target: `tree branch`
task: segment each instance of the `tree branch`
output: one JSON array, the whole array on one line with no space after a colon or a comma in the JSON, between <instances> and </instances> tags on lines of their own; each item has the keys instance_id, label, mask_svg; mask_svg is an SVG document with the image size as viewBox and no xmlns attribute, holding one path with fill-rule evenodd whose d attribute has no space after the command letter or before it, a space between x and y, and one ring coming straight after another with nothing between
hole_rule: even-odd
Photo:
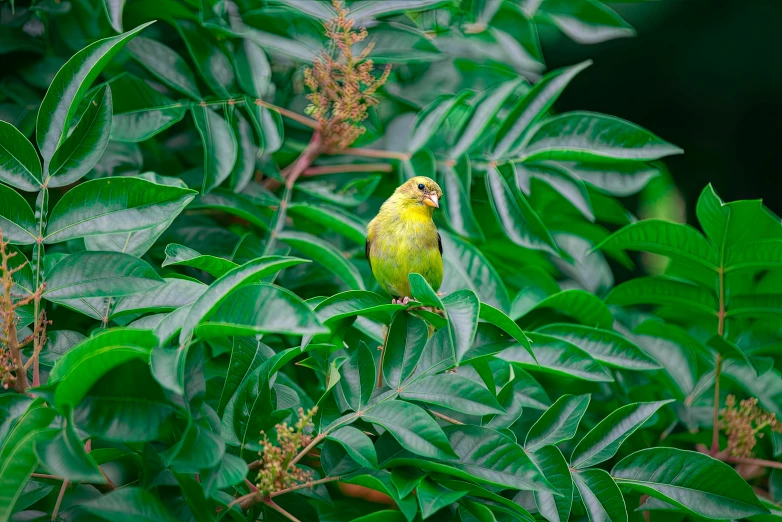
<instances>
[{"instance_id":1,"label":"tree branch","mask_svg":"<svg viewBox=\"0 0 782 522\"><path fill-rule=\"evenodd\" d=\"M285 510L271 500L270 499L263 502L268 505L293 522L301 522L301 521Z\"/></svg>"},{"instance_id":2,"label":"tree branch","mask_svg":"<svg viewBox=\"0 0 782 522\"><path fill-rule=\"evenodd\" d=\"M402 152L374 149L362 148L348 148L325 151L328 155L349 155L363 157L390 159L401 160L408 160L411 158L411 154Z\"/></svg>"},{"instance_id":3,"label":"tree branch","mask_svg":"<svg viewBox=\"0 0 782 522\"><path fill-rule=\"evenodd\" d=\"M303 173L304 176L311 176L327 174L333 174L357 172L391 172L393 169L391 165L382 163L368 163L364 164L334 165L309 167Z\"/></svg>"},{"instance_id":4,"label":"tree branch","mask_svg":"<svg viewBox=\"0 0 782 522\"><path fill-rule=\"evenodd\" d=\"M66 490L69 484L69 482L66 478L63 482L61 487L52 513L51 520L53 522L57 519L57 515L61 505Z\"/></svg>"},{"instance_id":5,"label":"tree branch","mask_svg":"<svg viewBox=\"0 0 782 522\"><path fill-rule=\"evenodd\" d=\"M452 424L461 425L465 424L464 423L452 418L438 412L431 410L429 410L430 413L435 416Z\"/></svg>"}]
</instances>

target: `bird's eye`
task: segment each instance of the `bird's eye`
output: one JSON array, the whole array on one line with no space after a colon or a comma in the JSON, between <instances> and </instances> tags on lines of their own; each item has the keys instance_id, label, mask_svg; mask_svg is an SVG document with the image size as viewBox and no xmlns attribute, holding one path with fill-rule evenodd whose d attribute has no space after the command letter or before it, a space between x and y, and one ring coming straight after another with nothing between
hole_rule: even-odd
<instances>
[{"instance_id":1,"label":"bird's eye","mask_svg":"<svg viewBox=\"0 0 782 522\"><path fill-rule=\"evenodd\" d=\"M425 187L424 184L418 184L418 189L423 191Z\"/></svg>"}]
</instances>

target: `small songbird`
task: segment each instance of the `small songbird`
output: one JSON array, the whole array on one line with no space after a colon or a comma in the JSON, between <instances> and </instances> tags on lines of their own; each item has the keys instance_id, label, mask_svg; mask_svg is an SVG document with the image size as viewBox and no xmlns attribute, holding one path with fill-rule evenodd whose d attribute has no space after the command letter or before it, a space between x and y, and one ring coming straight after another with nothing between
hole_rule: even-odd
<instances>
[{"instance_id":1,"label":"small songbird","mask_svg":"<svg viewBox=\"0 0 782 522\"><path fill-rule=\"evenodd\" d=\"M384 202L378 214L368 225L366 248L366 254L375 277L379 283L393 298L393 303L406 304L410 301L411 291L409 277L410 273L420 273L436 292L440 287L443 278L442 241L432 218L434 209L439 208L439 200L443 194L438 184L428 177L416 176L398 187L392 196Z\"/></svg>"}]
</instances>

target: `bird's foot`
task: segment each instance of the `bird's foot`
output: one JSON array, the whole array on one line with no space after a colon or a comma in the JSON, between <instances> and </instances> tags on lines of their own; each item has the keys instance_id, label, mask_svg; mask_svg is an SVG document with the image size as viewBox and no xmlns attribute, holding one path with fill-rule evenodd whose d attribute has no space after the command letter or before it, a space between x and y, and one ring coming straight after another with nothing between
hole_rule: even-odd
<instances>
[{"instance_id":1,"label":"bird's foot","mask_svg":"<svg viewBox=\"0 0 782 522\"><path fill-rule=\"evenodd\" d=\"M397 304L406 306L410 301L410 297L405 296L404 298L396 299L392 299L392 304Z\"/></svg>"}]
</instances>

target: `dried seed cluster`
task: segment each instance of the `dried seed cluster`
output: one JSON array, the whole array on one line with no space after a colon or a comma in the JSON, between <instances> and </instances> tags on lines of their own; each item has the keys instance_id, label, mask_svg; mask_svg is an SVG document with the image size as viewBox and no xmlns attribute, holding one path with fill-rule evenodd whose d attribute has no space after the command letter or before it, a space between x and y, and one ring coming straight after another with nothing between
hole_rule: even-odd
<instances>
[{"instance_id":1,"label":"dried seed cluster","mask_svg":"<svg viewBox=\"0 0 782 522\"><path fill-rule=\"evenodd\" d=\"M742 400L737 407L735 396L729 395L726 400L726 407L720 411L721 419L721 427L728 437L728 448L730 455L738 457L751 457L758 438L763 438L762 430L767 427L774 431L782 433L782 423L779 422L774 413L767 412L758 406L758 398L753 398Z\"/></svg>"},{"instance_id":2,"label":"dried seed cluster","mask_svg":"<svg viewBox=\"0 0 782 522\"><path fill-rule=\"evenodd\" d=\"M312 472L297 467L292 461L300 452L312 442L311 430L313 426L312 420L317 410L317 406L305 413L302 407L298 409L298 420L293 426L283 423L276 425L277 445L273 444L264 432L261 432L263 438L260 442L262 449L259 453L261 465L256 481L256 485L262 497L267 497L272 493L303 483L309 483L312 479Z\"/></svg>"},{"instance_id":3,"label":"dried seed cluster","mask_svg":"<svg viewBox=\"0 0 782 522\"><path fill-rule=\"evenodd\" d=\"M315 58L312 68L305 69L305 83L312 92L307 96L311 103L307 109L307 113L314 117L320 124L324 145L327 150L341 150L351 145L366 129L361 124L367 117L369 108L378 104L375 93L387 81L391 68L387 65L382 75L376 79L372 73L374 66L373 61L367 58L374 47L374 43L369 42L358 55L354 56L352 48L357 43L367 39L368 33L364 27L359 32L353 31L354 20L348 19L349 10L338 0L332 0L338 16L326 23L326 35L333 43L335 57L324 52L321 59Z\"/></svg>"},{"instance_id":4,"label":"dried seed cluster","mask_svg":"<svg viewBox=\"0 0 782 522\"><path fill-rule=\"evenodd\" d=\"M34 293L27 295L14 295L14 275L22 271L28 265L26 261L15 266L10 262L19 252L9 252L10 240L4 240L2 229L0 229L0 386L6 389L10 386L14 386L18 391L24 391L28 385L26 371L32 360L36 358L47 341L46 328L51 322L46 320L46 313L42 311L32 334L20 341L18 337L18 326L19 322L18 309L31 303L39 301L45 288L43 283ZM35 351L32 358L27 364L23 365L20 351L31 342L35 342Z\"/></svg>"}]
</instances>

